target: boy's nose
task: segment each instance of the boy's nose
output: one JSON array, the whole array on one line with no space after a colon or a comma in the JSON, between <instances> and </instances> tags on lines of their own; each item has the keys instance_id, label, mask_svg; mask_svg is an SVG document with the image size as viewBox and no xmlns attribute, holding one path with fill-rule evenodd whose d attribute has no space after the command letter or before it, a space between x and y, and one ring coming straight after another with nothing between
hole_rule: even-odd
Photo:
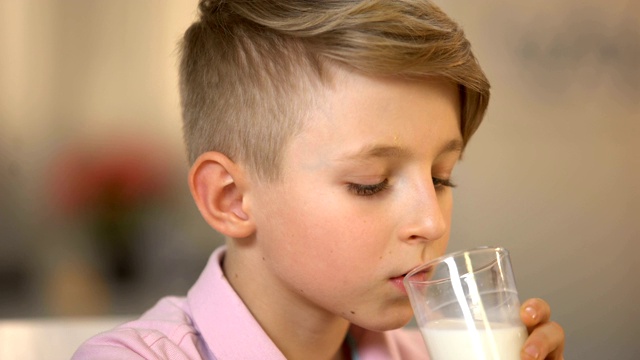
<instances>
[{"instance_id":1,"label":"boy's nose","mask_svg":"<svg viewBox=\"0 0 640 360\"><path fill-rule=\"evenodd\" d=\"M434 241L443 237L447 232L447 223L445 214L433 184L430 182L410 195L410 199L407 204L407 210L405 213L406 218L404 222L404 226L400 235L406 241Z\"/></svg>"}]
</instances>

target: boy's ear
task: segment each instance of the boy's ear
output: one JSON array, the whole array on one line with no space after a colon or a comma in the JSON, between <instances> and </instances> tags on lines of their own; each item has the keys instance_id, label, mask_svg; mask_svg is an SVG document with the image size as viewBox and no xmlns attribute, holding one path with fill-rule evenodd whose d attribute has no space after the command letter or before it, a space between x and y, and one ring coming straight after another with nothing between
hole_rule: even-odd
<instances>
[{"instance_id":1,"label":"boy's ear","mask_svg":"<svg viewBox=\"0 0 640 360\"><path fill-rule=\"evenodd\" d=\"M200 212L209 225L223 234L232 238L245 238L251 236L255 231L255 225L248 211L246 193L248 184L246 175L243 169L224 155L218 152L206 152L199 156L192 166L189 175L189 188Z\"/></svg>"}]
</instances>

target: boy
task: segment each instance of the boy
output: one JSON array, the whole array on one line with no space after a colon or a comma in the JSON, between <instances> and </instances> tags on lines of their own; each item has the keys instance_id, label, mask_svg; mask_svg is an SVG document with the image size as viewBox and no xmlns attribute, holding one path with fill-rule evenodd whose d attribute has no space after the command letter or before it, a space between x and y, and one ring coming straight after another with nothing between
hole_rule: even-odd
<instances>
[{"instance_id":1,"label":"boy","mask_svg":"<svg viewBox=\"0 0 640 360\"><path fill-rule=\"evenodd\" d=\"M411 319L412 311L401 279L414 267L445 252L449 236L452 203L451 174L467 142L478 127L488 104L489 86L460 28L428 1L229 1L200 1L200 19L187 30L183 41L180 74L185 138L192 167L188 178L192 194L205 221L226 236L226 246L215 251L202 275L185 298L166 297L140 319L87 341L73 357L77 359L141 359L424 359L428 357L418 331L397 330ZM531 300L523 304L522 316L531 333L521 353L524 359L561 359L564 339L561 327L549 321L549 308L543 300Z\"/></svg>"}]
</instances>

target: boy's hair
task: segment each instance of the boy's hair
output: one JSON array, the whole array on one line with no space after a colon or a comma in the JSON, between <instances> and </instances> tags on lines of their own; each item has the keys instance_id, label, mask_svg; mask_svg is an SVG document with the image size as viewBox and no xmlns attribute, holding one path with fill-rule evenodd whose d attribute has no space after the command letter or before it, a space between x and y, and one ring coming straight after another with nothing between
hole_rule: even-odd
<instances>
[{"instance_id":1,"label":"boy's hair","mask_svg":"<svg viewBox=\"0 0 640 360\"><path fill-rule=\"evenodd\" d=\"M199 6L200 17L186 32L181 44L180 87L184 126L184 135L190 163L204 152L214 150L223 153L233 160L242 162L255 175L264 180L275 180L279 178L281 157L288 140L302 128L308 110L313 101L314 85L327 82L327 64L338 64L366 74L420 79L432 76L442 76L459 85L461 105L461 132L465 145L480 124L489 101L489 84L474 56L461 28L436 6L427 1L395 0L329 0L325 1L305 0L278 1L274 0L201 0Z\"/></svg>"}]
</instances>

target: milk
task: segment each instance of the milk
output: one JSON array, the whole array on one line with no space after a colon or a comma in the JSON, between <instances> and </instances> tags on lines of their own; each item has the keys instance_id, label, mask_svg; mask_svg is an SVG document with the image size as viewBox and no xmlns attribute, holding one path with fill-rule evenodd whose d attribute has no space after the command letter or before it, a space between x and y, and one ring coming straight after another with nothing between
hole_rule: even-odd
<instances>
[{"instance_id":1,"label":"milk","mask_svg":"<svg viewBox=\"0 0 640 360\"><path fill-rule=\"evenodd\" d=\"M432 360L520 360L520 352L527 336L526 328L522 325L518 326L510 324L490 323L490 330L485 330L482 322L476 322L477 331L468 329L464 320L441 320L432 322L421 328L422 333Z\"/></svg>"}]
</instances>

